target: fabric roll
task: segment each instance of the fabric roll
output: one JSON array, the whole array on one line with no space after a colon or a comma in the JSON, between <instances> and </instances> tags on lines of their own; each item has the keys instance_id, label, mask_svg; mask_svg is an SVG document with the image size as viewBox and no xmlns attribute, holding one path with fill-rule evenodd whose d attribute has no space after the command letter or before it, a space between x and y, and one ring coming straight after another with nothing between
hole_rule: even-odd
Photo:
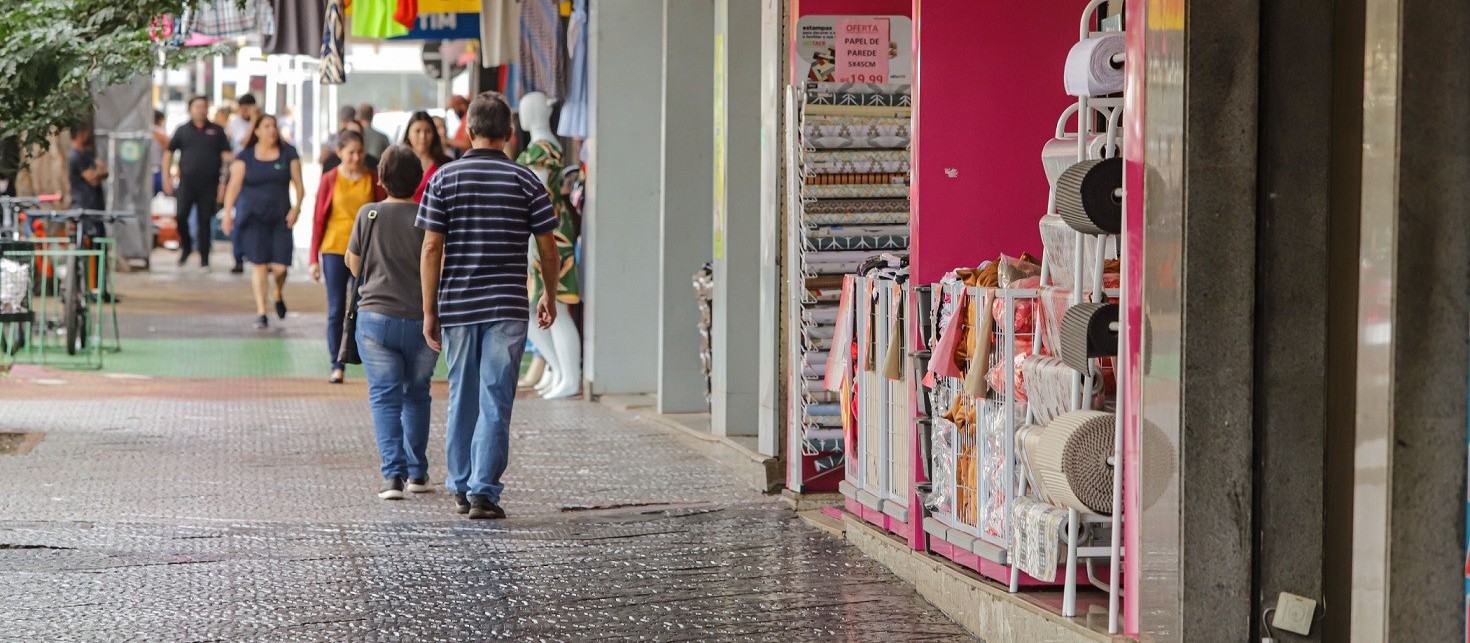
<instances>
[{"instance_id":1,"label":"fabric roll","mask_svg":"<svg viewBox=\"0 0 1470 643\"><path fill-rule=\"evenodd\" d=\"M822 226L837 226L891 225L907 231L910 218L909 212L810 212L803 214L804 221L808 224Z\"/></svg>"},{"instance_id":2,"label":"fabric roll","mask_svg":"<svg viewBox=\"0 0 1470 643\"><path fill-rule=\"evenodd\" d=\"M807 105L840 105L875 107L910 107L912 103L912 96L908 93L870 93L848 92L807 92L805 96Z\"/></svg>"},{"instance_id":3,"label":"fabric roll","mask_svg":"<svg viewBox=\"0 0 1470 643\"><path fill-rule=\"evenodd\" d=\"M273 11L271 22L274 26L273 32L265 36L262 49L265 54L299 55L317 57L321 55L321 46L325 26L326 2L303 2L284 0L278 0L273 3Z\"/></svg>"},{"instance_id":4,"label":"fabric roll","mask_svg":"<svg viewBox=\"0 0 1470 643\"><path fill-rule=\"evenodd\" d=\"M1014 565L1023 572L1043 582L1055 582L1060 561L1062 530L1068 517L1067 510L1030 498L1022 497L1014 500L1011 506L1011 522L1010 557Z\"/></svg>"},{"instance_id":5,"label":"fabric roll","mask_svg":"<svg viewBox=\"0 0 1470 643\"><path fill-rule=\"evenodd\" d=\"M809 118L813 116L863 117L872 118L898 118L906 120L911 118L911 108L906 106L835 105L825 104L808 104L804 109L804 115Z\"/></svg>"},{"instance_id":6,"label":"fabric roll","mask_svg":"<svg viewBox=\"0 0 1470 643\"><path fill-rule=\"evenodd\" d=\"M808 323L817 324L835 324L838 317L838 309L835 307L822 307L818 308L809 308L803 311L803 317ZM841 280L839 277L839 286Z\"/></svg>"},{"instance_id":7,"label":"fabric roll","mask_svg":"<svg viewBox=\"0 0 1470 643\"><path fill-rule=\"evenodd\" d=\"M907 139L911 136L911 121L907 118L855 116L849 115L834 115L828 116L816 115L803 119L803 136L808 138L831 137L895 137Z\"/></svg>"},{"instance_id":8,"label":"fabric roll","mask_svg":"<svg viewBox=\"0 0 1470 643\"><path fill-rule=\"evenodd\" d=\"M890 185L907 184L909 179L909 173L862 172L864 173L837 173L813 174L806 177L804 183L809 186L838 185Z\"/></svg>"},{"instance_id":9,"label":"fabric roll","mask_svg":"<svg viewBox=\"0 0 1470 643\"><path fill-rule=\"evenodd\" d=\"M911 139L907 136L819 136L803 138L805 145L817 150L868 149L905 149L910 145Z\"/></svg>"},{"instance_id":10,"label":"fabric roll","mask_svg":"<svg viewBox=\"0 0 1470 643\"><path fill-rule=\"evenodd\" d=\"M328 0L320 52L320 65L321 83L328 85L339 85L346 83L345 60L345 31L342 0Z\"/></svg>"},{"instance_id":11,"label":"fabric roll","mask_svg":"<svg viewBox=\"0 0 1470 643\"><path fill-rule=\"evenodd\" d=\"M908 174L911 169L911 154L905 150L840 150L838 151L817 151L806 153L802 160L803 169L808 174L897 173Z\"/></svg>"},{"instance_id":12,"label":"fabric roll","mask_svg":"<svg viewBox=\"0 0 1470 643\"><path fill-rule=\"evenodd\" d=\"M910 186L906 184L863 184L859 185L807 185L802 188L803 199L846 198L889 198L908 195L910 191Z\"/></svg>"},{"instance_id":13,"label":"fabric roll","mask_svg":"<svg viewBox=\"0 0 1470 643\"><path fill-rule=\"evenodd\" d=\"M1075 248L1076 232L1063 221L1060 216L1049 214L1041 218L1039 224L1050 280L1055 287L1072 290L1076 263ZM1084 242L1082 260L1083 284L1090 284L1094 281L1097 269L1096 256L1096 244Z\"/></svg>"},{"instance_id":14,"label":"fabric roll","mask_svg":"<svg viewBox=\"0 0 1470 643\"><path fill-rule=\"evenodd\" d=\"M520 0L481 0L480 34L482 67L491 68L514 63L517 55L520 38ZM585 0L579 0L579 4L585 10Z\"/></svg>"},{"instance_id":15,"label":"fabric roll","mask_svg":"<svg viewBox=\"0 0 1470 643\"><path fill-rule=\"evenodd\" d=\"M803 204L803 212L808 214L823 213L837 214L858 213L889 214L902 212L906 218L909 210L909 198L897 198L895 199L866 199L844 200L829 200L817 202L808 202Z\"/></svg>"},{"instance_id":16,"label":"fabric roll","mask_svg":"<svg viewBox=\"0 0 1470 643\"><path fill-rule=\"evenodd\" d=\"M1118 193L1122 188L1122 160L1117 158L1081 161L1067 168L1058 179L1056 191L1056 213L1073 229L1085 234L1102 235L1118 234L1121 230L1122 214L1122 201Z\"/></svg>"},{"instance_id":17,"label":"fabric roll","mask_svg":"<svg viewBox=\"0 0 1470 643\"><path fill-rule=\"evenodd\" d=\"M589 109L587 72L588 58L587 0L575 0L574 8L568 28L567 35L571 58L567 81L566 98L562 106L556 134L563 137L580 139L588 136Z\"/></svg>"},{"instance_id":18,"label":"fabric roll","mask_svg":"<svg viewBox=\"0 0 1470 643\"><path fill-rule=\"evenodd\" d=\"M214 38L228 38L263 33L266 19L265 14L270 10L263 0L247 0L242 8L235 0L207 0L199 4L195 18L191 25L192 31L196 34Z\"/></svg>"},{"instance_id":19,"label":"fabric roll","mask_svg":"<svg viewBox=\"0 0 1470 643\"><path fill-rule=\"evenodd\" d=\"M807 229L807 236L813 238L836 237L873 236L902 236L907 237L909 233L909 226L903 225L856 226L852 225L819 225Z\"/></svg>"},{"instance_id":20,"label":"fabric roll","mask_svg":"<svg viewBox=\"0 0 1470 643\"><path fill-rule=\"evenodd\" d=\"M565 67L565 59L560 55L561 43L560 17L556 0L520 0L520 34L519 51L516 62L519 67L519 88L521 96L537 90L547 95L549 101L555 102L562 96L561 81Z\"/></svg>"},{"instance_id":21,"label":"fabric roll","mask_svg":"<svg viewBox=\"0 0 1470 643\"><path fill-rule=\"evenodd\" d=\"M1125 76L1122 64L1114 64L1113 57L1122 55L1125 51L1125 39L1123 33L1108 33L1083 40L1074 45L1067 55L1064 73L1064 83L1066 91L1069 95L1080 97L1097 97L1123 92Z\"/></svg>"},{"instance_id":22,"label":"fabric roll","mask_svg":"<svg viewBox=\"0 0 1470 643\"><path fill-rule=\"evenodd\" d=\"M859 236L837 237L821 237L809 238L806 242L807 247L814 251L882 250L906 249L909 244L909 237L905 235L892 235L890 236Z\"/></svg>"},{"instance_id":23,"label":"fabric roll","mask_svg":"<svg viewBox=\"0 0 1470 643\"><path fill-rule=\"evenodd\" d=\"M1068 366L1084 374L1088 372L1091 358L1117 356L1119 332L1111 328L1119 321L1119 305L1111 303L1081 303L1067 309L1061 325L1061 357Z\"/></svg>"},{"instance_id":24,"label":"fabric roll","mask_svg":"<svg viewBox=\"0 0 1470 643\"><path fill-rule=\"evenodd\" d=\"M835 416L840 414L840 405L836 403L824 403L820 404L808 404L805 408L806 415L824 415Z\"/></svg>"},{"instance_id":25,"label":"fabric roll","mask_svg":"<svg viewBox=\"0 0 1470 643\"><path fill-rule=\"evenodd\" d=\"M826 275L822 276L810 277L805 280L805 287L809 290L824 290L841 288L843 277L840 275Z\"/></svg>"},{"instance_id":26,"label":"fabric roll","mask_svg":"<svg viewBox=\"0 0 1470 643\"><path fill-rule=\"evenodd\" d=\"M1073 411L1059 417L1039 430L1030 432L1024 438L1027 462L1034 478L1044 487L1051 503L1061 507L1103 515L1111 515L1114 467L1107 460L1113 455L1116 418L1114 414L1096 411Z\"/></svg>"},{"instance_id":27,"label":"fabric roll","mask_svg":"<svg viewBox=\"0 0 1470 643\"><path fill-rule=\"evenodd\" d=\"M892 83L886 84L843 82L806 82L805 87L807 93L860 94L912 94L912 86L908 84Z\"/></svg>"}]
</instances>

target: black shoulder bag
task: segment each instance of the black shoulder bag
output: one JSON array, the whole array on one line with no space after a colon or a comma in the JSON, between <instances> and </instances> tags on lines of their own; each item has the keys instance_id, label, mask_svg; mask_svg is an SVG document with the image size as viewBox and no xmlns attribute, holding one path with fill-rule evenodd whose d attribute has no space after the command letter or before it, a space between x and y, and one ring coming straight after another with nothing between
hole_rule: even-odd
<instances>
[{"instance_id":1,"label":"black shoulder bag","mask_svg":"<svg viewBox=\"0 0 1470 643\"><path fill-rule=\"evenodd\" d=\"M367 213L368 220L359 257L359 268L357 277L348 280L346 295L346 308L343 325L343 335L338 360L345 364L362 364L355 335L357 323L360 284L366 281L367 271L367 259L371 246L371 239L378 211L372 210Z\"/></svg>"}]
</instances>

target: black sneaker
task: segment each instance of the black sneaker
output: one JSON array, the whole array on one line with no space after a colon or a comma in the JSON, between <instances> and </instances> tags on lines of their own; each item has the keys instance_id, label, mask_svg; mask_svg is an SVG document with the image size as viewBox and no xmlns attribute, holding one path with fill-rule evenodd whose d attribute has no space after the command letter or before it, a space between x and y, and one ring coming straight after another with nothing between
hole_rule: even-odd
<instances>
[{"instance_id":1,"label":"black sneaker","mask_svg":"<svg viewBox=\"0 0 1470 643\"><path fill-rule=\"evenodd\" d=\"M275 300L275 311L279 319L285 319L287 315L287 307L283 300Z\"/></svg>"},{"instance_id":2,"label":"black sneaker","mask_svg":"<svg viewBox=\"0 0 1470 643\"><path fill-rule=\"evenodd\" d=\"M468 514L471 509L471 503L465 494L461 493L455 493L454 497L456 505L456 510L458 514Z\"/></svg>"},{"instance_id":3,"label":"black sneaker","mask_svg":"<svg viewBox=\"0 0 1470 643\"><path fill-rule=\"evenodd\" d=\"M177 264L180 267L184 267L189 257L190 253L184 252L180 254Z\"/></svg>"},{"instance_id":4,"label":"black sneaker","mask_svg":"<svg viewBox=\"0 0 1470 643\"><path fill-rule=\"evenodd\" d=\"M400 500L404 499L404 479L400 477L394 476L395 477L385 478L383 487L378 494L378 498L386 500Z\"/></svg>"},{"instance_id":5,"label":"black sneaker","mask_svg":"<svg viewBox=\"0 0 1470 643\"><path fill-rule=\"evenodd\" d=\"M244 271L244 267L243 263L239 263L237 262L232 268L230 272L233 274L242 274Z\"/></svg>"},{"instance_id":6,"label":"black sneaker","mask_svg":"<svg viewBox=\"0 0 1470 643\"><path fill-rule=\"evenodd\" d=\"M408 492L416 494L431 493L433 489L426 478L411 478L408 479L406 488Z\"/></svg>"},{"instance_id":7,"label":"black sneaker","mask_svg":"<svg viewBox=\"0 0 1470 643\"><path fill-rule=\"evenodd\" d=\"M473 520L486 519L502 519L506 517L504 510L494 502L490 501L488 497L478 495L470 497L470 508L468 512L468 517Z\"/></svg>"}]
</instances>

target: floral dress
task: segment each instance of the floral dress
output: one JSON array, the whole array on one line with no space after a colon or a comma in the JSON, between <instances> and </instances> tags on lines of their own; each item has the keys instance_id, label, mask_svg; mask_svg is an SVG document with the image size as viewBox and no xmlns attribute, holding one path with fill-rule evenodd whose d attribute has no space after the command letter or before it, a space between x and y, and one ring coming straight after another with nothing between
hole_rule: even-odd
<instances>
[{"instance_id":1,"label":"floral dress","mask_svg":"<svg viewBox=\"0 0 1470 643\"><path fill-rule=\"evenodd\" d=\"M569 196L562 193L563 180L562 176L563 164L560 150L551 141L534 141L517 159L518 163L528 168L547 171L546 187L559 220L559 225L554 235L561 262L557 292L557 300L563 303L573 304L581 302L578 272L575 259L575 230L572 218L573 210ZM539 261L534 252L529 279L531 302L537 301L542 293L541 279L535 277L540 271Z\"/></svg>"}]
</instances>

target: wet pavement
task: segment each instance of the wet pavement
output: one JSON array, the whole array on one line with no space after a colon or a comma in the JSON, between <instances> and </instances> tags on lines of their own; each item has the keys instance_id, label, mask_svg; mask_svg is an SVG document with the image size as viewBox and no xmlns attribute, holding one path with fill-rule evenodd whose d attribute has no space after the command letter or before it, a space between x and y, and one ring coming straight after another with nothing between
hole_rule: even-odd
<instances>
[{"instance_id":1,"label":"wet pavement","mask_svg":"<svg viewBox=\"0 0 1470 643\"><path fill-rule=\"evenodd\" d=\"M842 641L968 640L963 631L895 577L848 545L803 522L778 500L746 489L718 466L677 444L664 430L637 416L586 402L522 400L516 409L504 521L470 522L453 513L451 497L441 491L396 502L378 501L375 450L361 377L334 387L290 360L268 357L283 344L315 339L312 312L301 313L289 331L252 337L222 320L236 294L248 303L248 287L211 276L166 277L124 277L123 293L164 286L203 299L195 316L187 303L157 301L142 295L124 301L125 338L138 339L150 325L187 340L160 347L132 373L125 359L112 360L103 374L18 367L0 386L0 433L42 434L20 455L0 456L0 641L475 641L479 640ZM443 385L438 384L430 452L435 480L442 479ZM310 306L311 284L301 284L298 297Z\"/></svg>"}]
</instances>

